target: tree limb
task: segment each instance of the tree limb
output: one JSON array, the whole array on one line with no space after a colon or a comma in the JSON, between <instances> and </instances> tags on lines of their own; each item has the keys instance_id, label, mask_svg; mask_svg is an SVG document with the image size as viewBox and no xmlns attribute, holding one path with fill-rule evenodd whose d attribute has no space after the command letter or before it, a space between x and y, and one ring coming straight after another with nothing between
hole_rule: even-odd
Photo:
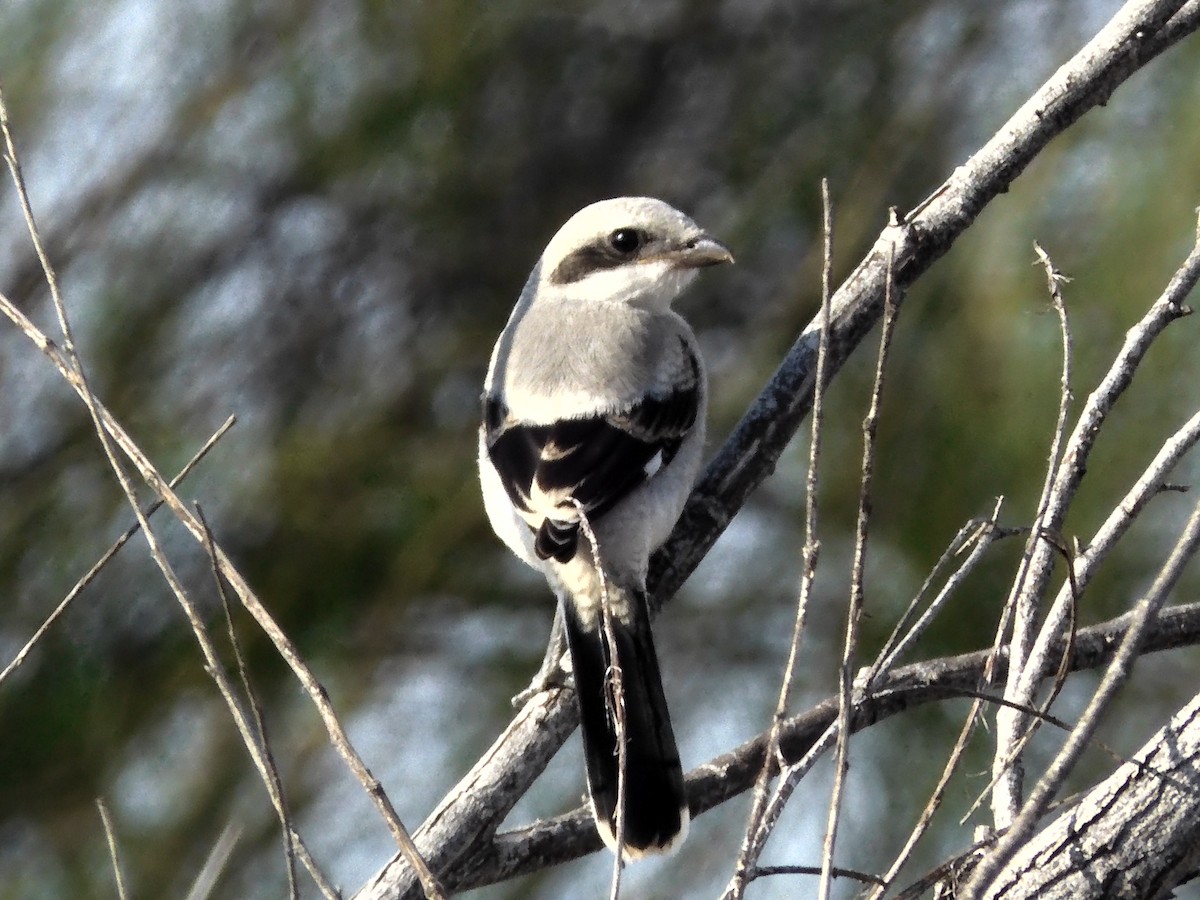
<instances>
[{"instance_id":1,"label":"tree limb","mask_svg":"<svg viewBox=\"0 0 1200 900\"><path fill-rule=\"evenodd\" d=\"M602 850L587 807L581 806L565 814L521 828L499 834L469 860L469 864L447 876L445 886L457 892L529 874ZM877 689L857 706L850 730L854 733L917 706L977 694L991 648L907 665L880 679ZM693 769L686 778L693 818L752 788L762 763L770 732L765 732ZM1079 631L1069 663L1069 671L1090 670L1110 663L1135 617L1130 613ZM782 724L780 750L785 765L797 762L838 717L839 699L836 694ZM1142 647L1143 654L1200 644L1200 602L1164 609L1146 635ZM386 885L366 886L355 896L359 899L390 897L419 898L419 888L410 886L396 893L386 893ZM997 673L1003 677L1008 667L1008 647L1002 647L997 655ZM1060 642L1056 650L1065 652L1065 642Z\"/></svg>"},{"instance_id":2,"label":"tree limb","mask_svg":"<svg viewBox=\"0 0 1200 900\"><path fill-rule=\"evenodd\" d=\"M1084 900L1114 897L1164 897L1200 864L1200 695L1196 696L1144 745L1137 755L1021 848L985 896L989 900Z\"/></svg>"}]
</instances>

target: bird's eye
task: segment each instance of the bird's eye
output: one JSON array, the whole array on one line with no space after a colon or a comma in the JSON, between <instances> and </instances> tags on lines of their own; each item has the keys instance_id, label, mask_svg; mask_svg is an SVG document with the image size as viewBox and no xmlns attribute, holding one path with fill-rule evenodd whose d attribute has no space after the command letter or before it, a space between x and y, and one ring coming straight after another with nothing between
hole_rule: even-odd
<instances>
[{"instance_id":1,"label":"bird's eye","mask_svg":"<svg viewBox=\"0 0 1200 900\"><path fill-rule=\"evenodd\" d=\"M612 232L609 236L609 243L613 249L623 254L631 254L642 246L644 238L641 232L631 228L624 228Z\"/></svg>"}]
</instances>

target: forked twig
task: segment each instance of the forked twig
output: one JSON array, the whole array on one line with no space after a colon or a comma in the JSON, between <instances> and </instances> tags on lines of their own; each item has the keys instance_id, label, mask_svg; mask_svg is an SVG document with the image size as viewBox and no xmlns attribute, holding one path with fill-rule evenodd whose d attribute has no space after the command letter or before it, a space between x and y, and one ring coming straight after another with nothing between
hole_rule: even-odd
<instances>
[{"instance_id":1,"label":"forked twig","mask_svg":"<svg viewBox=\"0 0 1200 900\"><path fill-rule=\"evenodd\" d=\"M1059 404L1044 481L1034 520L1006 606L1012 610L1012 633L1009 670L1005 690L1005 698L1019 702L1017 686L1034 638L1040 603L1049 571L1049 552L1044 536L1061 528L1071 495L1059 489L1063 447L1072 395L1073 340L1061 286L1067 279L1037 242L1033 246L1045 272L1051 305L1059 319L1062 349L1062 361ZM997 828L1008 827L1020 806L1024 772L1020 750L1027 720L1012 709L1000 709L996 716L996 746L992 768L994 789L992 793L993 825Z\"/></svg>"},{"instance_id":2,"label":"forked twig","mask_svg":"<svg viewBox=\"0 0 1200 900\"><path fill-rule=\"evenodd\" d=\"M140 523L135 521L109 548L91 568L81 577L58 605L43 622L0 674L0 686L17 669L21 666L31 651L79 595L98 575L102 570L140 528ZM231 415L192 457L170 483L172 489L179 485L236 422L236 417ZM146 506L145 516L148 520L164 503L160 498Z\"/></svg>"},{"instance_id":3,"label":"forked twig","mask_svg":"<svg viewBox=\"0 0 1200 900\"><path fill-rule=\"evenodd\" d=\"M925 632L951 597L981 561L984 554L996 540L1020 533L1016 530L999 527L998 518L1003 501L1001 497L996 499L990 519L972 519L961 527L932 568L919 590L903 613L865 677L866 691L870 693L881 675L896 666ZM914 615L944 569L970 547L968 555L943 584L922 614L913 622Z\"/></svg>"}]
</instances>

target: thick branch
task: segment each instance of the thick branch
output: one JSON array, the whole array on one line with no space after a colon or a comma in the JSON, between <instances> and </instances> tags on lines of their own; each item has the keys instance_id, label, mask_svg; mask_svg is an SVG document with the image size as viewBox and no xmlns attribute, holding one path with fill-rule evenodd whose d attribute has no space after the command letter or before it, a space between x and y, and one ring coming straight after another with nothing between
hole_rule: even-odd
<instances>
[{"instance_id":1,"label":"thick branch","mask_svg":"<svg viewBox=\"0 0 1200 900\"><path fill-rule=\"evenodd\" d=\"M1056 72L973 157L957 169L926 205L897 226L884 229L871 250L833 296L829 365L831 378L882 315L889 248L895 244L895 300L899 304L909 286L943 256L991 200L1003 193L1048 143L1093 107L1106 104L1114 91L1137 70L1200 24L1200 2L1129 2L1089 44ZM696 567L747 498L769 474L811 405L818 343L818 324L814 319L801 334L773 376L705 472L671 538L652 564L650 586L658 597L670 597Z\"/></svg>"},{"instance_id":2,"label":"thick branch","mask_svg":"<svg viewBox=\"0 0 1200 900\"><path fill-rule=\"evenodd\" d=\"M602 850L602 845L585 806L565 814L496 836L482 851L472 854L461 869L446 873L445 884L451 891L461 891L525 875ZM877 690L856 707L851 729L856 732L922 704L971 695L981 687L984 668L990 649L908 665L881 679ZM694 818L751 788L761 767L768 734L763 734L695 768L687 777L690 808ZM1071 671L1090 670L1110 663L1133 617L1131 613L1079 631L1069 665ZM780 745L784 763L794 763L802 757L838 715L839 697L833 696L784 723ZM1200 602L1164 609L1144 640L1142 653L1200 644ZM378 878L355 896L359 899L391 897L420 898L419 887L411 886L394 893ZM1008 659L1006 646L997 654L998 675L1005 675ZM1055 650L1066 652L1061 642ZM395 860L385 872L398 865Z\"/></svg>"},{"instance_id":3,"label":"thick branch","mask_svg":"<svg viewBox=\"0 0 1200 900\"><path fill-rule=\"evenodd\" d=\"M1083 900L1116 897L1164 897L1200 864L1200 695L1196 696L1161 730L1154 735L1130 762L1088 793L1084 799L1023 846L985 896L991 900Z\"/></svg>"}]
</instances>

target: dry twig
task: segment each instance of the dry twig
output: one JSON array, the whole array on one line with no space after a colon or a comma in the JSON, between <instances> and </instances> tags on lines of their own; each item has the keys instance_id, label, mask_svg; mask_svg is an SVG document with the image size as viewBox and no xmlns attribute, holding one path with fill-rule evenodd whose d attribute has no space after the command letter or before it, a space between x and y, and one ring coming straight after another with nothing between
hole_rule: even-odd
<instances>
[{"instance_id":1,"label":"dry twig","mask_svg":"<svg viewBox=\"0 0 1200 900\"><path fill-rule=\"evenodd\" d=\"M1059 404L1043 485L1033 523L1009 595L1005 611L1011 610L1012 632L1009 673L1005 691L1005 699L1022 702L1013 696L1034 636L1042 593L1049 574L1050 547L1048 535L1059 533L1072 495L1057 487L1071 398L1072 336L1061 284L1067 280L1036 241L1035 251L1045 271L1051 304L1059 319L1062 345L1062 363ZM996 715L996 747L993 759L992 796L993 827L999 829L1007 828L1019 809L1024 773L1020 751L1028 721L1012 708L1001 708Z\"/></svg>"},{"instance_id":2,"label":"dry twig","mask_svg":"<svg viewBox=\"0 0 1200 900\"><path fill-rule=\"evenodd\" d=\"M0 294L0 308L50 360L85 403L107 460L136 516L152 556L164 578L189 619L198 638L205 630L139 505L131 482L117 455L118 447L197 541L204 542L204 528L129 435L93 395L75 349L70 326L53 267L46 254L36 224L9 127L6 105L0 92L0 129L3 133L6 158L32 240L42 266L63 335L62 351L7 298ZM373 800L405 856L420 879L426 896L433 900L444 896L440 885L420 855L382 787L353 748L323 689L292 644L218 545L212 548L222 573L246 607L263 628L316 704L332 743ZM207 659L213 648L202 646ZM244 739L250 732L238 725ZM208 662L215 665L215 655Z\"/></svg>"},{"instance_id":3,"label":"dry twig","mask_svg":"<svg viewBox=\"0 0 1200 900\"><path fill-rule=\"evenodd\" d=\"M892 295L892 266L895 260L889 257L889 271L885 284L884 315L869 408L863 422L863 454L846 630L842 658L839 670L839 716L834 785L831 795L822 855L822 868L819 892L820 900L827 900L832 885L834 852L842 799L848 768L849 723L854 701L853 674L858 647L858 631L864 605L864 582L866 551L871 510L871 493L875 459L876 437L889 351L898 310Z\"/></svg>"},{"instance_id":4,"label":"dry twig","mask_svg":"<svg viewBox=\"0 0 1200 900\"><path fill-rule=\"evenodd\" d=\"M832 213L827 180L822 179L824 249L822 283L821 334L817 363L816 388L813 405L809 461L806 479L803 564L792 634L771 729L767 752L756 785L753 802L733 875L725 893L728 900L740 900L748 883L747 872L757 866L757 860L782 808L782 803L769 795L770 781L778 768L779 727L786 715L821 546L817 537L817 491L823 417L823 400L828 341L832 271Z\"/></svg>"},{"instance_id":5,"label":"dry twig","mask_svg":"<svg viewBox=\"0 0 1200 900\"><path fill-rule=\"evenodd\" d=\"M113 869L119 900L127 900L128 895L125 883L114 829L109 812L103 798L98 797L95 802L100 815L109 851L111 864Z\"/></svg>"},{"instance_id":6,"label":"dry twig","mask_svg":"<svg viewBox=\"0 0 1200 900\"><path fill-rule=\"evenodd\" d=\"M617 743L618 779L613 868L610 885L610 900L619 900L622 864L625 841L627 753L626 739L627 727L623 673L619 664L617 641L613 626L612 612L601 549L587 517L584 505L578 499L573 499L579 518L580 528L590 546L593 564L598 574L601 596L601 621L603 636L611 663L607 674L609 711L612 715Z\"/></svg>"}]
</instances>

